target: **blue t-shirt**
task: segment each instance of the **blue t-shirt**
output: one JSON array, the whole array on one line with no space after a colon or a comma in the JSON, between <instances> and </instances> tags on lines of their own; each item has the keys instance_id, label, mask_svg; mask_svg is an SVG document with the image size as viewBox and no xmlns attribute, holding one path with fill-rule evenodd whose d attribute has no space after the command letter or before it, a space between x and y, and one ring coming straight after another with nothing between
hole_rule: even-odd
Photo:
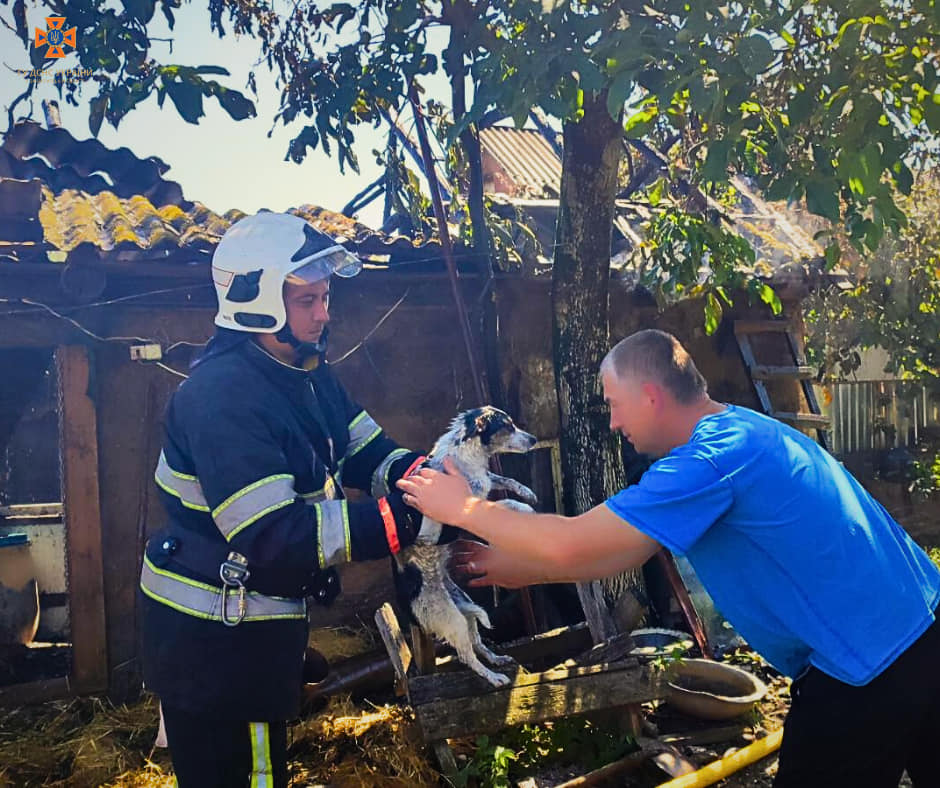
<instances>
[{"instance_id":1,"label":"blue t-shirt","mask_svg":"<svg viewBox=\"0 0 940 788\"><path fill-rule=\"evenodd\" d=\"M612 496L606 503L614 513L676 553L687 557L723 615L748 642L781 672L796 678L811 665L852 686L866 684L891 664L931 623L940 598L940 571L899 525L835 459L806 435L772 418L741 407L728 406L721 412L700 419L688 441L652 465L638 483Z\"/></svg>"}]
</instances>

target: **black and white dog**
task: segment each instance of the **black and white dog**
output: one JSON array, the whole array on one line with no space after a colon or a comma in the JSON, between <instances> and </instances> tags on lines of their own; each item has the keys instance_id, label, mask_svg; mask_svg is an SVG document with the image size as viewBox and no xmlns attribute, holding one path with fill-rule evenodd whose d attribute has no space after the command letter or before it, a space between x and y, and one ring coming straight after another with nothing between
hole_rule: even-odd
<instances>
[{"instance_id":1,"label":"black and white dog","mask_svg":"<svg viewBox=\"0 0 940 788\"><path fill-rule=\"evenodd\" d=\"M450 545L437 545L442 525L425 517L420 530L419 542L396 555L393 564L398 595L416 623L427 633L435 635L453 647L460 661L496 687L506 686L510 681L506 675L490 670L479 660L480 655L495 666L513 665L513 658L495 654L483 644L478 629L479 624L492 629L487 613L477 605L458 587L449 574ZM467 480L474 495L485 499L493 488L505 490L528 503L506 499L499 503L504 506L530 511L537 498L529 488L512 479L491 473L488 468L490 456L502 453L524 453L533 448L537 441L534 436L517 428L506 413L492 406L465 411L454 419L449 429L434 445L425 465L442 471L444 458L450 458Z\"/></svg>"}]
</instances>

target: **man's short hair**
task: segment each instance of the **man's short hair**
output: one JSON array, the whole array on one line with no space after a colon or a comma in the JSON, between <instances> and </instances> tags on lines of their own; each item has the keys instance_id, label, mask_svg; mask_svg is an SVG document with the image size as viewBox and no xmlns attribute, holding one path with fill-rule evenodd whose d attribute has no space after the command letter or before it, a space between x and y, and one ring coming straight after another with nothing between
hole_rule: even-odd
<instances>
[{"instance_id":1,"label":"man's short hair","mask_svg":"<svg viewBox=\"0 0 940 788\"><path fill-rule=\"evenodd\" d=\"M687 404L707 394L707 384L688 352L673 335L659 330L650 329L639 331L618 342L609 352L602 363L601 369L613 371L620 379L630 377L644 381L656 382L672 394L679 403Z\"/></svg>"}]
</instances>

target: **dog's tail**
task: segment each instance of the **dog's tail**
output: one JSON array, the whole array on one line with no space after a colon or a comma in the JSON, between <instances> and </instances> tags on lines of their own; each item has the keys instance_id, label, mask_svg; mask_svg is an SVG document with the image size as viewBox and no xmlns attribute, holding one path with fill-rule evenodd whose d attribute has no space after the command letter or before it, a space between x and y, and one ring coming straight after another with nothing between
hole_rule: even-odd
<instances>
[{"instance_id":1,"label":"dog's tail","mask_svg":"<svg viewBox=\"0 0 940 788\"><path fill-rule=\"evenodd\" d=\"M486 629L489 630L494 629L487 613L484 609L478 606L474 605L472 609L467 611L476 618L477 622Z\"/></svg>"}]
</instances>

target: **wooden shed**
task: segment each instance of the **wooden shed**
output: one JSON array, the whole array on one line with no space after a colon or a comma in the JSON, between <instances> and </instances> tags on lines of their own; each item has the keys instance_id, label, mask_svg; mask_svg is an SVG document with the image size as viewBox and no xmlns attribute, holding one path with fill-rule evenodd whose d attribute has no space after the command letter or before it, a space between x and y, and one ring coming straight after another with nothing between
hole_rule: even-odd
<instances>
[{"instance_id":1,"label":"wooden shed","mask_svg":"<svg viewBox=\"0 0 940 788\"><path fill-rule=\"evenodd\" d=\"M137 587L143 543L164 517L152 481L160 446L162 411L194 352L211 335L215 303L208 263L219 236L239 212L220 215L184 198L178 185L163 178L167 166L156 159L141 160L126 150L108 151L95 140L77 141L65 131L22 122L0 148L0 370L0 534L32 533L40 587L40 621L58 622L46 636L66 644L57 675L28 680L0 673L0 704L102 690L123 698L139 692ZM361 277L335 282L330 357L347 388L397 441L415 449L428 449L456 412L476 404L445 267L436 241L383 236L345 216L307 205L295 211L345 243L368 264ZM541 479L545 508L554 509L558 419L551 359L550 274L523 271L499 274L493 286L499 318L498 362L509 410L520 423L544 442L522 472ZM704 335L702 303L691 299L661 313L648 293L616 279L611 292L612 335L616 339L644 327L660 327L679 336L693 354L717 399L761 408L733 331L734 320L767 319L769 311L739 295L716 334ZM333 608L315 611L317 626L371 620L374 610L392 595L386 562L352 566L343 572L344 594ZM472 312L483 288L470 254L457 250L461 291ZM802 287L785 289L785 312L798 321ZM778 409L799 411L798 389L783 387ZM780 363L787 350L772 336L765 350L767 363ZM139 346L160 345L161 359L149 360ZM62 568L59 586L47 562L56 560Z\"/></svg>"}]
</instances>

